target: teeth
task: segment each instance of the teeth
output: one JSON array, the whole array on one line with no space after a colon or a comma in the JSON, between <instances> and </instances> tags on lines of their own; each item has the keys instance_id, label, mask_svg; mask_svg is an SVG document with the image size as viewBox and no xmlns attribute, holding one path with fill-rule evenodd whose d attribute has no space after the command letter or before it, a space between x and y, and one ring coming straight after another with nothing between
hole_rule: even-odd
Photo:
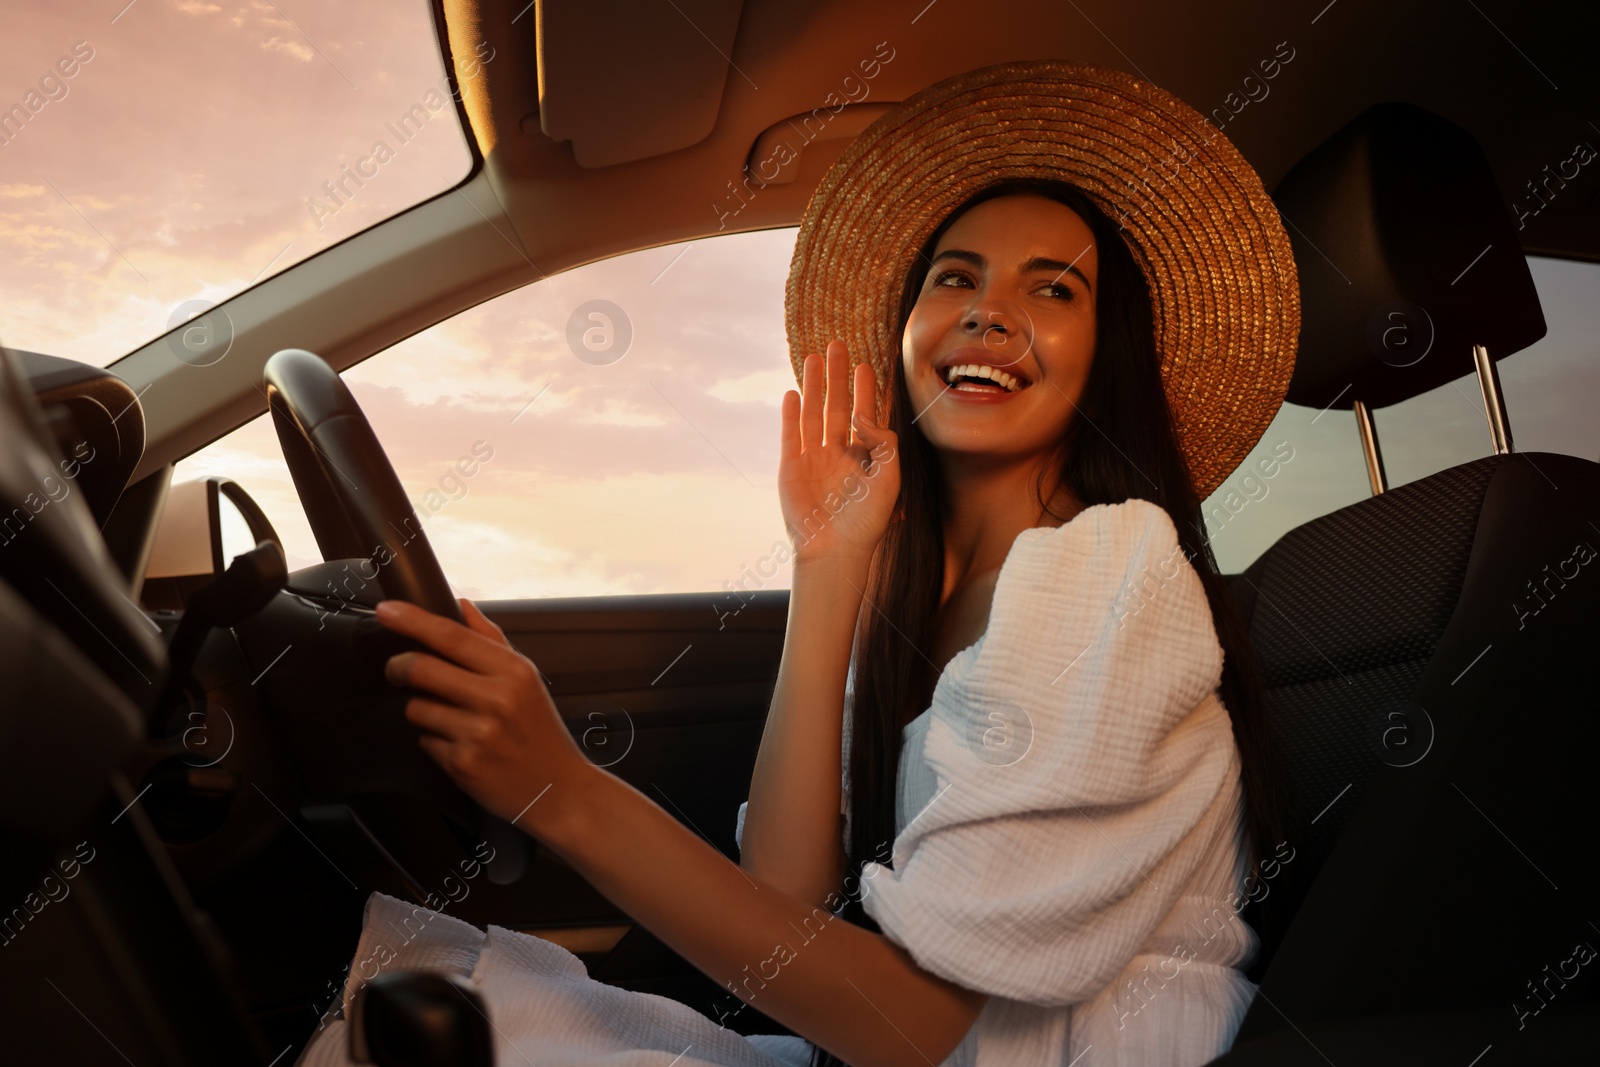
<instances>
[{"instance_id":1,"label":"teeth","mask_svg":"<svg viewBox=\"0 0 1600 1067\"><path fill-rule=\"evenodd\" d=\"M958 378L962 376L987 378L997 383L1008 392L1016 392L1021 386L1020 380L1005 371L984 365L970 365L957 365L946 368L945 375L947 383L954 386Z\"/></svg>"}]
</instances>

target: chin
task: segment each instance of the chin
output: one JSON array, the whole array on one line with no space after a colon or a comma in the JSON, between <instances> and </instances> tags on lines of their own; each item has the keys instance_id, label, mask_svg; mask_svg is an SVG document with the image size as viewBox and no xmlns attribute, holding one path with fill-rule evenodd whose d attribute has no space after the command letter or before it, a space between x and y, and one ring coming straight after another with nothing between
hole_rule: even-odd
<instances>
[{"instance_id":1,"label":"chin","mask_svg":"<svg viewBox=\"0 0 1600 1067\"><path fill-rule=\"evenodd\" d=\"M924 436L936 451L945 456L958 456L971 459L984 458L1000 463L1016 462L1040 456L1050 450L1058 438L1040 439L1019 439L1011 427L954 426L947 423L924 428Z\"/></svg>"},{"instance_id":2,"label":"chin","mask_svg":"<svg viewBox=\"0 0 1600 1067\"><path fill-rule=\"evenodd\" d=\"M1009 411L941 412L934 409L916 423L926 439L940 453L967 455L988 455L997 460L1017 460L1047 452L1055 446L1067 429L1070 420L1062 418L1044 432L1035 431L1031 425L1041 421L1036 412L1026 415ZM1029 432L1019 433L1025 425Z\"/></svg>"}]
</instances>

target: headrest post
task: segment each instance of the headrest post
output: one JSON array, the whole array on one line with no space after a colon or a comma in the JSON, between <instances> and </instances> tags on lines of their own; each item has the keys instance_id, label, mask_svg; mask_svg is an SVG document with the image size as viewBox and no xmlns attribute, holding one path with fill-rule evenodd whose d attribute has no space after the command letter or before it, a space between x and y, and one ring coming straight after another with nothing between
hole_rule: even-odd
<instances>
[{"instance_id":1,"label":"headrest post","mask_svg":"<svg viewBox=\"0 0 1600 1067\"><path fill-rule=\"evenodd\" d=\"M1353 400L1353 407L1373 495L1379 495L1387 489L1386 477L1375 427L1370 411L1365 402L1358 400Z\"/></svg>"},{"instance_id":2,"label":"headrest post","mask_svg":"<svg viewBox=\"0 0 1600 1067\"><path fill-rule=\"evenodd\" d=\"M1491 437L1491 444L1495 454L1508 454L1513 451L1512 440L1507 414L1496 368L1485 345L1473 345L1473 353L1476 370L1482 394Z\"/></svg>"}]
</instances>

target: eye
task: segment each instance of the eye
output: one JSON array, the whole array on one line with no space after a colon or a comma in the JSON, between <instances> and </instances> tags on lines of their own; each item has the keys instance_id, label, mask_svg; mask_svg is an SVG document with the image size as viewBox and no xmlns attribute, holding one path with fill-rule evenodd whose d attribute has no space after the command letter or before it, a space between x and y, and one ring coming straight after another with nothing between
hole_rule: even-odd
<instances>
[{"instance_id":1,"label":"eye","mask_svg":"<svg viewBox=\"0 0 1600 1067\"><path fill-rule=\"evenodd\" d=\"M971 287L973 283L970 277L964 272L957 270L947 270L936 274L932 281L930 288L935 287Z\"/></svg>"},{"instance_id":2,"label":"eye","mask_svg":"<svg viewBox=\"0 0 1600 1067\"><path fill-rule=\"evenodd\" d=\"M1059 282L1052 282L1041 285L1037 291L1052 298L1071 301L1076 299L1076 295L1069 285Z\"/></svg>"}]
</instances>

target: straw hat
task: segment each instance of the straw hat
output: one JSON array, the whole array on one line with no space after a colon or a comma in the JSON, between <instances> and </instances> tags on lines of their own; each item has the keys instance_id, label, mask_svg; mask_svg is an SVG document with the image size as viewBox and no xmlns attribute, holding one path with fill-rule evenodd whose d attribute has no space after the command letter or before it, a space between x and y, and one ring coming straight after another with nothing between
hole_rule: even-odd
<instances>
[{"instance_id":1,"label":"straw hat","mask_svg":"<svg viewBox=\"0 0 1600 1067\"><path fill-rule=\"evenodd\" d=\"M900 339L895 332L902 286L921 247L950 212L980 189L1006 179L1033 177L1070 181L1121 226L1153 294L1156 343L1176 433L1201 500L1208 496L1249 453L1282 403L1293 369L1300 319L1297 275L1286 232L1254 169L1218 130L1175 96L1118 70L1048 60L1000 64L959 75L920 91L875 121L849 146L820 183L802 218L786 290L786 327L798 381L805 353L821 352L834 337L846 341L854 362L868 361L877 373L882 423L888 422L890 375L900 360Z\"/></svg>"}]
</instances>

